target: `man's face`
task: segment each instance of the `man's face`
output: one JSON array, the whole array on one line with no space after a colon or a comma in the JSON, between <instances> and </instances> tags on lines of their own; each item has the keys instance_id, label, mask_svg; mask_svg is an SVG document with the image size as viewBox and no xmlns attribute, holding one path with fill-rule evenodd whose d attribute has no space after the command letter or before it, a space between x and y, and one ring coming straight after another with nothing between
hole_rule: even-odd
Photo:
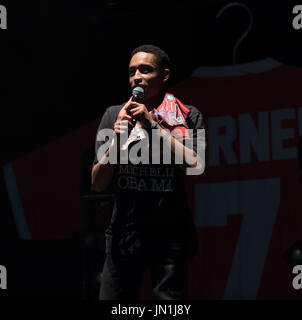
<instances>
[{"instance_id":1,"label":"man's face","mask_svg":"<svg viewBox=\"0 0 302 320\"><path fill-rule=\"evenodd\" d=\"M163 69L159 68L157 64L155 55L151 53L141 52L137 52L131 59L129 65L129 82L132 89L138 86L142 87L144 90L144 97L141 102L144 102L157 97L160 93L165 81L168 79L170 71L169 69Z\"/></svg>"}]
</instances>

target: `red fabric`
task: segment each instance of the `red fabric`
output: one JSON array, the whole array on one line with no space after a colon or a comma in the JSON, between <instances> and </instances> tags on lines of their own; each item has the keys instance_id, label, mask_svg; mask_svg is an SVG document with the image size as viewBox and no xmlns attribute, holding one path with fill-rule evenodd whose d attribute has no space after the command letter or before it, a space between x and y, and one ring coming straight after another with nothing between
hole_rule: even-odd
<instances>
[{"instance_id":1,"label":"red fabric","mask_svg":"<svg viewBox=\"0 0 302 320\"><path fill-rule=\"evenodd\" d=\"M162 102L157 108L152 110L151 112L153 119L169 130L172 136L174 136L177 140L182 141L190 138L187 128L188 128L186 120L187 115L190 113L190 110L181 103L174 95L170 93L166 93L166 94Z\"/></svg>"}]
</instances>

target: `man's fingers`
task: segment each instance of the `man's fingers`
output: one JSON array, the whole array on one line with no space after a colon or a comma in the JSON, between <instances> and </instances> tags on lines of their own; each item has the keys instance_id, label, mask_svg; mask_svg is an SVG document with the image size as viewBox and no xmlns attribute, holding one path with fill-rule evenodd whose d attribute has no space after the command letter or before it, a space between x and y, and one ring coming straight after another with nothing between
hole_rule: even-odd
<instances>
[{"instance_id":1,"label":"man's fingers","mask_svg":"<svg viewBox=\"0 0 302 320\"><path fill-rule=\"evenodd\" d=\"M133 109L129 112L131 112L132 117L137 117L135 116L142 115L143 114L142 110L139 108L135 108L137 109Z\"/></svg>"},{"instance_id":2,"label":"man's fingers","mask_svg":"<svg viewBox=\"0 0 302 320\"><path fill-rule=\"evenodd\" d=\"M115 122L114 128L115 132L117 132L121 130L126 131L133 128L134 127L134 123L133 125L132 121L128 120L119 120ZM132 119L131 116L130 118Z\"/></svg>"},{"instance_id":3,"label":"man's fingers","mask_svg":"<svg viewBox=\"0 0 302 320\"><path fill-rule=\"evenodd\" d=\"M124 115L121 119L122 121L125 120L131 121L132 119L133 118L129 115Z\"/></svg>"},{"instance_id":4,"label":"man's fingers","mask_svg":"<svg viewBox=\"0 0 302 320\"><path fill-rule=\"evenodd\" d=\"M132 108L130 111L131 115L133 115L137 113L138 112L142 113L140 112L144 111L139 107L134 107L136 108Z\"/></svg>"},{"instance_id":5,"label":"man's fingers","mask_svg":"<svg viewBox=\"0 0 302 320\"><path fill-rule=\"evenodd\" d=\"M139 107L135 106L137 107L131 108L130 112L131 114Z\"/></svg>"},{"instance_id":6,"label":"man's fingers","mask_svg":"<svg viewBox=\"0 0 302 320\"><path fill-rule=\"evenodd\" d=\"M124 122L128 124L131 129L134 125L132 116L128 115L126 115L120 120L122 121L126 121Z\"/></svg>"},{"instance_id":7,"label":"man's fingers","mask_svg":"<svg viewBox=\"0 0 302 320\"><path fill-rule=\"evenodd\" d=\"M139 103L130 101L132 102L129 104L128 111L130 111L135 108L143 106Z\"/></svg>"},{"instance_id":8,"label":"man's fingers","mask_svg":"<svg viewBox=\"0 0 302 320\"><path fill-rule=\"evenodd\" d=\"M131 100L132 100L132 97L131 97L124 106L124 108L123 106L124 110L129 111L130 108L133 103Z\"/></svg>"}]
</instances>

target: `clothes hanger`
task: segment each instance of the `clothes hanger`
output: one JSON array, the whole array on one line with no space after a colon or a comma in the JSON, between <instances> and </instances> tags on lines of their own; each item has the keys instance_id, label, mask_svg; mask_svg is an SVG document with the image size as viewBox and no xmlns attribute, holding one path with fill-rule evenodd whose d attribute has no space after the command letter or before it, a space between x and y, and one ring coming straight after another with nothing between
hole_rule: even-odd
<instances>
[{"instance_id":1,"label":"clothes hanger","mask_svg":"<svg viewBox=\"0 0 302 320\"><path fill-rule=\"evenodd\" d=\"M241 7L247 11L249 15L250 20L249 24L247 28L235 44L233 48L232 57L232 61L233 65L237 63L237 52L238 48L241 43L245 38L248 34L252 27L254 22L253 15L252 11L251 10L246 4L237 2L233 2L226 5L217 13L216 18L220 18L220 17L224 11L225 11L229 8L237 6Z\"/></svg>"}]
</instances>

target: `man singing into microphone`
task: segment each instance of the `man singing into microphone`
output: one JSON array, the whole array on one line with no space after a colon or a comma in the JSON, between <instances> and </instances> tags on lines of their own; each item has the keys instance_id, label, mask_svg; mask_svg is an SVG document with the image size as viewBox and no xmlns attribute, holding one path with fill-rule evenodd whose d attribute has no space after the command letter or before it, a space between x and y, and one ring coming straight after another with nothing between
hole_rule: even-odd
<instances>
[{"instance_id":1,"label":"man singing into microphone","mask_svg":"<svg viewBox=\"0 0 302 320\"><path fill-rule=\"evenodd\" d=\"M92 186L97 191L111 190L116 196L110 224L106 231L106 257L103 268L101 280L100 299L107 300L138 299L145 269L149 267L152 284L154 299L169 300L187 299L187 260L194 257L197 249L197 239L196 230L188 208L184 184L184 174L201 174L205 167L205 128L202 114L196 107L185 105L172 94L165 91L167 81L170 75L170 59L162 49L152 45L142 45L132 51L129 66L129 82L133 93L128 102L107 108L99 125L96 142L96 155L92 171ZM138 163L131 155L131 149L143 142L144 147L140 150L141 155L148 153L148 162ZM113 139L102 139L105 128L114 130ZM168 153L171 155L171 162L163 161L163 157ZM153 155L159 154L160 161L154 161ZM118 156L110 158L110 154L115 152ZM106 145L106 152L99 152ZM116 163L109 160L117 159ZM126 140L121 137L126 136Z\"/></svg>"}]
</instances>

